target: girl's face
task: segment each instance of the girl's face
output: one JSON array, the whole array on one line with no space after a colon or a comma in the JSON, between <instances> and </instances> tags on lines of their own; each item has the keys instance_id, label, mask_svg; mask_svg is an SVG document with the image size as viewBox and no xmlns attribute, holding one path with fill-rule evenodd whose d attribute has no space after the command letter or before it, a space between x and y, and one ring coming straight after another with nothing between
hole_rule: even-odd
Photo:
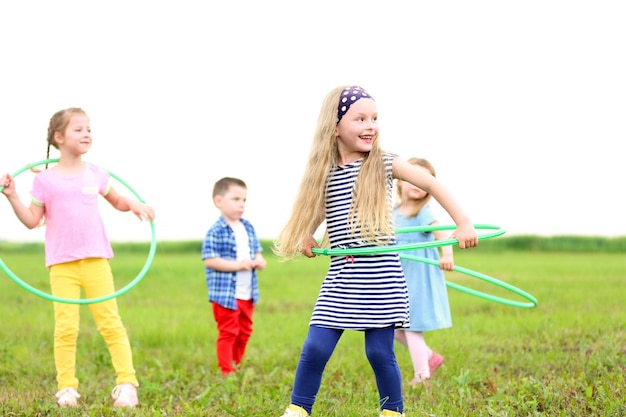
<instances>
[{"instance_id":1,"label":"girl's face","mask_svg":"<svg viewBox=\"0 0 626 417\"><path fill-rule=\"evenodd\" d=\"M399 180L398 182L398 186L400 190L402 199L403 201L412 200L422 200L427 196L427 192L417 187L410 183L405 181ZM416 168L420 169L429 175L433 174L426 168L416 164Z\"/></svg>"},{"instance_id":2,"label":"girl's face","mask_svg":"<svg viewBox=\"0 0 626 417\"><path fill-rule=\"evenodd\" d=\"M337 140L339 153L343 160L355 158L355 160L361 157L363 153L370 151L373 143L378 135L377 108L374 100L367 98L361 98L351 105L348 111L342 118L338 124L335 132Z\"/></svg>"},{"instance_id":3,"label":"girl's face","mask_svg":"<svg viewBox=\"0 0 626 417\"><path fill-rule=\"evenodd\" d=\"M91 130L88 116L81 114L71 115L70 120L64 132L55 132L55 140L60 150L64 152L70 152L76 155L81 155L86 153L90 149L92 142Z\"/></svg>"},{"instance_id":4,"label":"girl's face","mask_svg":"<svg viewBox=\"0 0 626 417\"><path fill-rule=\"evenodd\" d=\"M245 210L245 205L247 197L247 189L237 185L230 185L228 191L223 195L216 195L214 201L215 205L220 211L224 218L229 221L239 221L243 215Z\"/></svg>"}]
</instances>

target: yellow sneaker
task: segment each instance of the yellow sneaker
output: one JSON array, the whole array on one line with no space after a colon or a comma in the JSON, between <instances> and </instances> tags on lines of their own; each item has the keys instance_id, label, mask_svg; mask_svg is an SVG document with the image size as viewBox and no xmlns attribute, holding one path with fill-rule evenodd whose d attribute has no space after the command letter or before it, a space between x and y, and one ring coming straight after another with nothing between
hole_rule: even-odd
<instances>
[{"instance_id":1,"label":"yellow sneaker","mask_svg":"<svg viewBox=\"0 0 626 417\"><path fill-rule=\"evenodd\" d=\"M383 409L380 415L380 417L405 417L405 415L404 413L396 412L391 410L385 409Z\"/></svg>"},{"instance_id":2,"label":"yellow sneaker","mask_svg":"<svg viewBox=\"0 0 626 417\"><path fill-rule=\"evenodd\" d=\"M285 411L285 412L282 417L306 417L310 415L301 407L291 404L290 404Z\"/></svg>"}]
</instances>

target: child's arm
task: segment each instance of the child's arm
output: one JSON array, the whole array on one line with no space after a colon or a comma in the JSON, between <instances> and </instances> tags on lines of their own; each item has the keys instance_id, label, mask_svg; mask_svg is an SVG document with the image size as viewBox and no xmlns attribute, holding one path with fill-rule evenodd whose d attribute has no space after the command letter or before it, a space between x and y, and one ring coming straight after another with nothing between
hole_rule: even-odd
<instances>
[{"instance_id":1,"label":"child's arm","mask_svg":"<svg viewBox=\"0 0 626 417\"><path fill-rule=\"evenodd\" d=\"M444 185L434 177L424 171L400 158L396 157L393 161L393 169L394 177L408 182L431 194L436 200L449 214L457 226L456 231L449 237L455 237L459 243L459 248L463 249L477 246L478 242L477 235L473 225L470 219L465 213L460 205Z\"/></svg>"},{"instance_id":2,"label":"child's arm","mask_svg":"<svg viewBox=\"0 0 626 417\"><path fill-rule=\"evenodd\" d=\"M454 269L453 250L453 245L447 245L440 248L441 256L440 254L439 265L442 270L452 271ZM449 238L449 232L442 230L437 230L433 232L436 240L444 240ZM437 220L430 224L434 226L439 225L439 223Z\"/></svg>"},{"instance_id":3,"label":"child's arm","mask_svg":"<svg viewBox=\"0 0 626 417\"><path fill-rule=\"evenodd\" d=\"M312 258L316 256L312 251L312 248L320 248L319 244L315 238L314 234L324 220L325 215L325 211L323 208L317 212L319 213L318 218L314 223L315 226L310 235L304 241L302 245L301 252L304 255L309 258Z\"/></svg>"},{"instance_id":4,"label":"child's arm","mask_svg":"<svg viewBox=\"0 0 626 417\"><path fill-rule=\"evenodd\" d=\"M36 227L40 224L44 214L44 208L31 202L30 206L28 207L21 201L15 189L15 181L9 174L5 174L0 180L0 185L4 187L2 191L9 201L17 217L27 228L32 229Z\"/></svg>"},{"instance_id":5,"label":"child's arm","mask_svg":"<svg viewBox=\"0 0 626 417\"><path fill-rule=\"evenodd\" d=\"M251 270L257 267L254 265L255 260L250 259L234 260L229 260L219 257L213 257L204 259L204 265L209 268L217 271L224 272L235 272L247 270Z\"/></svg>"},{"instance_id":6,"label":"child's arm","mask_svg":"<svg viewBox=\"0 0 626 417\"><path fill-rule=\"evenodd\" d=\"M153 220L155 216L153 208L142 203L137 200L127 198L121 195L111 186L108 193L104 197L113 207L120 211L131 211L141 220Z\"/></svg>"}]
</instances>

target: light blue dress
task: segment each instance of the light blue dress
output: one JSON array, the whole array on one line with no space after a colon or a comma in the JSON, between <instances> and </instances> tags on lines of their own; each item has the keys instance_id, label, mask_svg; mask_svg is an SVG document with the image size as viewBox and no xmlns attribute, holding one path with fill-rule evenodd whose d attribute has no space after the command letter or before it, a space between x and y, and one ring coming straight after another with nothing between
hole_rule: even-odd
<instances>
[{"instance_id":1,"label":"light blue dress","mask_svg":"<svg viewBox=\"0 0 626 417\"><path fill-rule=\"evenodd\" d=\"M411 260L401 259L408 287L410 307L409 330L420 331L434 330L451 327L452 323L447 290L443 271L438 266ZM395 228L419 226L427 226L433 223L436 219L430 207L426 204L415 217L410 218L398 213L398 208L394 209ZM405 244L432 241L436 238L433 232L414 232L410 233L396 233L397 244ZM438 248L426 248L403 251L401 253L435 260L440 258Z\"/></svg>"}]
</instances>

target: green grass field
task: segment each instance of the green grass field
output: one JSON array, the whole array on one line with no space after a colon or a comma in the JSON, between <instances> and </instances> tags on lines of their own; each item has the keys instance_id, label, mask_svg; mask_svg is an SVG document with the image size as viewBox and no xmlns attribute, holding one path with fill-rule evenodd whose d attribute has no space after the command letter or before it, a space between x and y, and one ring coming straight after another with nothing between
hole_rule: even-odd
<instances>
[{"instance_id":1,"label":"green grass field","mask_svg":"<svg viewBox=\"0 0 626 417\"><path fill-rule=\"evenodd\" d=\"M325 256L280 263L267 251L268 268L260 273L261 299L255 314L255 328L241 373L226 379L217 370L215 350L216 331L207 297L199 243L180 247L159 244L154 262L145 278L134 288L117 300L131 339L140 387L140 406L133 410L114 409L109 394L115 383L110 357L86 306L81 306L81 331L78 344L77 362L81 406L76 409L59 409L55 403L56 386L52 347L52 302L26 292L4 274L0 275L0 416L221 416L280 417L287 404L300 349L307 331L308 320L329 260ZM502 305L449 289L454 327L425 334L428 343L447 358L443 366L434 374L429 390L405 388L406 417L431 416L626 416L626 318L625 303L626 257L624 253L578 252L492 251L479 249L455 252L457 265L487 274L532 294L540 304L533 309ZM378 416L378 400L374 377L364 354L363 333L346 331L327 367L314 410L314 416ZM0 257L25 283L48 292L48 277L40 251L0 245ZM118 247L112 264L119 288L133 279L146 261L147 245ZM499 296L524 301L515 295L471 277L451 272L447 280ZM407 350L397 345L397 355L406 384L412 371Z\"/></svg>"}]
</instances>

